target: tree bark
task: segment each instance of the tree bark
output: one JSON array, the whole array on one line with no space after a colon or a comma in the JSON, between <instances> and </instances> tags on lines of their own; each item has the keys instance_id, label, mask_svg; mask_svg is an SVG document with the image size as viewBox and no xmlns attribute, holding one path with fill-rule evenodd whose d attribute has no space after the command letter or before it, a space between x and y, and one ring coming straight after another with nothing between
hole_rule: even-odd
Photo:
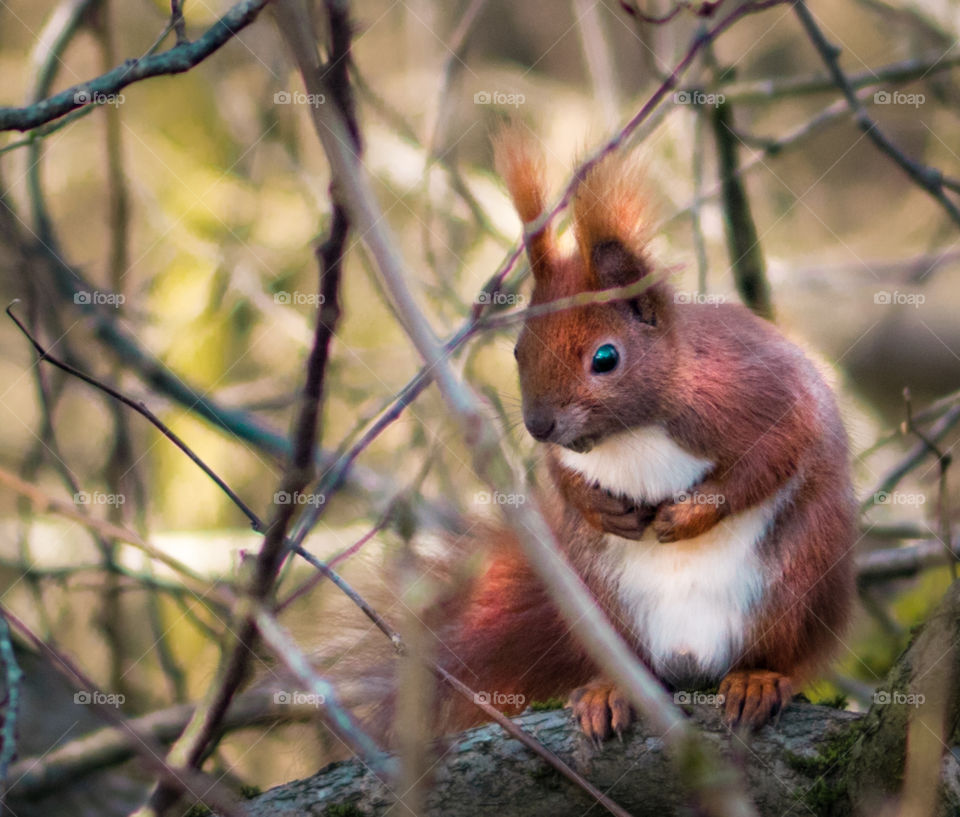
<instances>
[{"instance_id":1,"label":"tree bark","mask_svg":"<svg viewBox=\"0 0 960 817\"><path fill-rule=\"evenodd\" d=\"M584 794L494 725L472 729L457 737L434 771L427 814L447 817L582 817L594 805ZM762 814L810 813L805 803L821 814L807 794L822 795L817 788L821 758L829 755L831 747L863 720L863 715L807 704L795 704L785 712L777 728L768 727L742 741L721 724L719 710L708 706L693 706L693 716L707 741L742 766L751 796ZM565 710L524 714L516 721L609 796L636 816L674 814L686 801L661 739L637 723L621 743L614 740L597 750L582 737ZM250 817L339 814L372 817L388 813L403 814L402 797L382 783L357 760L331 764L315 776L270 790L248 804Z\"/></svg>"}]
</instances>

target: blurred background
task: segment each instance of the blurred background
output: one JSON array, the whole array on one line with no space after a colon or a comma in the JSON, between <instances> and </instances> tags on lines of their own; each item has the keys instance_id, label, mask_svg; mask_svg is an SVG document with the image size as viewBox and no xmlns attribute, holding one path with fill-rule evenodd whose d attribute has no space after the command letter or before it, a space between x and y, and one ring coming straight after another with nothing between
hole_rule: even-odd
<instances>
[{"instance_id":1,"label":"blurred background","mask_svg":"<svg viewBox=\"0 0 960 817\"><path fill-rule=\"evenodd\" d=\"M316 315L316 245L329 228L328 166L313 131L307 98L267 12L216 53L187 73L139 82L53 131L0 136L0 294L51 352L147 404L259 513L267 514L282 475L283 455ZM824 364L838 389L852 439L859 496L874 503L864 511L862 551L934 540L941 528L938 461L929 455L890 491L879 488L919 440L902 429L908 387L919 426L947 452L955 445L960 367L959 226L858 128L788 5L744 17L721 36L628 142L648 168L654 255L689 297L738 298L724 226L716 113L721 103L728 115L778 324ZM520 225L491 169L490 134L504 118L519 119L542 139L557 196L579 160L617 132L670 73L707 20L685 9L657 25L611 1L366 2L354 3L354 79L369 171L389 227L416 277L415 290L438 335L447 339L464 324L485 281L500 268L520 236ZM123 714L143 714L200 698L212 678L224 625L222 611L155 559L43 504L50 497L85 515L129 527L209 580L231 582L260 539L219 489L143 418L52 367L40 367L28 342L6 317L0 323L0 584L3 606L73 657L104 691L123 696ZM906 156L959 177L957 6L947 1L848 0L810 3L875 120ZM484 512L466 453L434 390L429 389L360 454L345 490L333 496L308 544L317 555L335 555L363 538L398 494L409 498L426 525ZM52 3L11 0L0 7L0 103L18 106L76 84L151 49L168 24L169 5L146 0ZM418 360L376 282L371 259L357 242L345 261L342 317L328 374L322 443L330 453L348 447L418 370ZM862 708L899 651L950 581L949 568L934 566L916 576L872 583L834 671L805 692L811 699ZM212 761L233 779L262 788L314 772L321 760L318 726L273 724L230 734ZM510 330L478 333L455 358L534 475L535 453L521 426ZM71 706L34 715L26 754L38 754L99 724L91 712ZM332 588L321 586L292 603L282 618L308 650L321 643ZM402 539L388 524L344 570L376 583L381 555ZM199 37L230 4L192 0L184 5L188 37ZM311 574L302 563L284 572L282 597ZM227 431L202 416L207 404L230 412ZM672 2L641 5L649 15L668 15ZM56 694L32 687L41 701L68 694L51 679ZM507 280L524 293L521 268ZM957 508L957 478L947 488Z\"/></svg>"}]
</instances>

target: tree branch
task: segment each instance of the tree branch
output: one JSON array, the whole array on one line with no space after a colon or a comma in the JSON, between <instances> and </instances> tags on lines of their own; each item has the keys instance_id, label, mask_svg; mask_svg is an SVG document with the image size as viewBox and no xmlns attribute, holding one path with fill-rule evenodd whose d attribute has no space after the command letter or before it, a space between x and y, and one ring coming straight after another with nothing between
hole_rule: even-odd
<instances>
[{"instance_id":1,"label":"tree branch","mask_svg":"<svg viewBox=\"0 0 960 817\"><path fill-rule=\"evenodd\" d=\"M197 40L187 43L180 43L163 53L131 60L96 78L69 88L55 95L24 107L0 107L0 131L9 130L25 131L47 123L76 109L92 104L97 104L97 100L115 95L127 86L147 78L185 72L211 55L253 21L266 4L268 0L242 0L232 7Z\"/></svg>"},{"instance_id":2,"label":"tree branch","mask_svg":"<svg viewBox=\"0 0 960 817\"><path fill-rule=\"evenodd\" d=\"M433 770L434 784L421 817L579 817L596 812L596 804L492 723L455 736L443 758ZM721 724L719 710L705 705L696 705L691 721L712 751L741 758L751 797L760 813L772 815L817 813L803 800L822 776L812 760L829 753L831 744L857 724L862 716L823 707L795 704L785 711L776 730L767 726L746 746ZM635 817L654 817L685 812L686 786L671 764L659 731L642 720L629 729L621 743L609 743L599 750L589 745L565 710L525 714L513 720ZM293 817L304 814L354 813L371 817L398 814L397 797L355 760L329 766L310 778L286 783L248 802L248 817Z\"/></svg>"}]
</instances>

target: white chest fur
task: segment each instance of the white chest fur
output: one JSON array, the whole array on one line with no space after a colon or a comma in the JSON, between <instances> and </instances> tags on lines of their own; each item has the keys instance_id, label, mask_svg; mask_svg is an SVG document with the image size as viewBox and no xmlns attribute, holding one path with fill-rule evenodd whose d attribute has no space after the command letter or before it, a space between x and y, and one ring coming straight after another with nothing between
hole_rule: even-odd
<instances>
[{"instance_id":1,"label":"white chest fur","mask_svg":"<svg viewBox=\"0 0 960 817\"><path fill-rule=\"evenodd\" d=\"M661 545L649 529L640 542L609 535L604 567L608 580L618 588L618 597L628 620L624 622L650 656L655 672L678 686L694 679L718 680L738 658L748 628L748 614L764 592L767 580L757 547L791 489L789 485L763 503L728 517L698 538ZM712 463L682 450L662 429L650 427L615 435L584 454L562 451L562 462L610 491L655 504L691 488L710 470Z\"/></svg>"},{"instance_id":2,"label":"white chest fur","mask_svg":"<svg viewBox=\"0 0 960 817\"><path fill-rule=\"evenodd\" d=\"M613 493L656 504L691 487L707 473L713 463L687 452L678 446L660 426L649 426L612 435L599 443L587 453L577 453L564 448L560 452L561 461L570 468L580 472L590 481L596 482Z\"/></svg>"}]
</instances>

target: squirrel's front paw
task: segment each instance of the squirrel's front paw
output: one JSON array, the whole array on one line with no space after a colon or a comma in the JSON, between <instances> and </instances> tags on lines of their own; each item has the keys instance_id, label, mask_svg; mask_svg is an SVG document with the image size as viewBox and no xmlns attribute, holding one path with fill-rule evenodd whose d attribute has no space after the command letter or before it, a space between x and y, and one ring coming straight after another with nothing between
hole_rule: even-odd
<instances>
[{"instance_id":1,"label":"squirrel's front paw","mask_svg":"<svg viewBox=\"0 0 960 817\"><path fill-rule=\"evenodd\" d=\"M691 494L683 497L680 501L662 504L658 509L652 524L658 540L664 544L694 538L704 533L717 524L723 517L720 504L696 501L697 494Z\"/></svg>"},{"instance_id":2,"label":"squirrel's front paw","mask_svg":"<svg viewBox=\"0 0 960 817\"><path fill-rule=\"evenodd\" d=\"M637 507L632 499L622 496L615 495L597 486L593 485L580 490L576 497L576 503L587 522L594 527L606 533L611 533L629 539L640 539L653 519L654 508L645 505Z\"/></svg>"},{"instance_id":3,"label":"squirrel's front paw","mask_svg":"<svg viewBox=\"0 0 960 817\"><path fill-rule=\"evenodd\" d=\"M596 681L573 691L566 706L572 707L574 717L584 734L595 743L599 743L615 733L619 736L634 721L634 711L625 695L615 685L602 681Z\"/></svg>"},{"instance_id":4,"label":"squirrel's front paw","mask_svg":"<svg viewBox=\"0 0 960 817\"><path fill-rule=\"evenodd\" d=\"M654 509L647 506L632 507L622 513L606 513L597 515L598 526L606 533L611 533L624 538L637 540L641 538L653 519L654 515Z\"/></svg>"}]
</instances>

